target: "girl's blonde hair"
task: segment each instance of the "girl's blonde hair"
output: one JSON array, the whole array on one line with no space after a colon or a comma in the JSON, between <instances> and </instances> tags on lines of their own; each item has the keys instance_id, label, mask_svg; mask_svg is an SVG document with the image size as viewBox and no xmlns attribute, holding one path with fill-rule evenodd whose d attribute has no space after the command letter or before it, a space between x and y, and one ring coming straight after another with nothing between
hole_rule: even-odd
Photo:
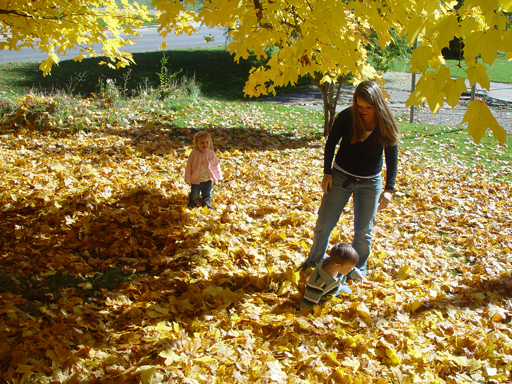
<instances>
[{"instance_id":1,"label":"girl's blonde hair","mask_svg":"<svg viewBox=\"0 0 512 384\"><path fill-rule=\"evenodd\" d=\"M208 132L204 131L198 131L194 136L194 148L197 149L198 149L198 145L199 139L203 137L203 136L207 136L210 142L210 146L209 148L213 150L213 145L211 136Z\"/></svg>"},{"instance_id":2,"label":"girl's blonde hair","mask_svg":"<svg viewBox=\"0 0 512 384\"><path fill-rule=\"evenodd\" d=\"M379 86L375 81L369 80L362 82L357 86L353 96L353 105L352 109L353 121L353 127L352 144L362 140L366 137L365 130L362 118L357 109L357 98L361 98L370 105L374 106L378 122L379 138L381 144L385 146L393 146L398 143L400 136L398 125L389 107L386 102L383 94Z\"/></svg>"}]
</instances>

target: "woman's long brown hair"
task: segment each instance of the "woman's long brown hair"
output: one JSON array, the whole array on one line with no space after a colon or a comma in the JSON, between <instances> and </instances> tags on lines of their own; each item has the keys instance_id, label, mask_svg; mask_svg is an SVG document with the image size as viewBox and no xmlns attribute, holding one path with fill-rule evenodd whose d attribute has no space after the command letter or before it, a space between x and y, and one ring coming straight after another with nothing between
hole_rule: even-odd
<instances>
[{"instance_id":1,"label":"woman's long brown hair","mask_svg":"<svg viewBox=\"0 0 512 384\"><path fill-rule=\"evenodd\" d=\"M378 122L378 127L381 144L385 146L393 146L398 143L400 136L398 125L391 111L384 98L384 96L379 86L375 81L368 80L362 82L357 86L353 96L353 105L352 109L353 121L353 133L351 142L354 143L365 139L366 135L362 118L358 111L357 102L357 98L361 98L369 104L374 106Z\"/></svg>"}]
</instances>

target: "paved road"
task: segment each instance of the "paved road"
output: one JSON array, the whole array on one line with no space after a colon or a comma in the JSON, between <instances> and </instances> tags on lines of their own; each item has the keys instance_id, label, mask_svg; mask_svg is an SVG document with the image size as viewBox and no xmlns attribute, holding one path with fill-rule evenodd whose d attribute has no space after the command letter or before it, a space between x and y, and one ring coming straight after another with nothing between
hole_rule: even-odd
<instances>
[{"instance_id":1,"label":"paved road","mask_svg":"<svg viewBox=\"0 0 512 384\"><path fill-rule=\"evenodd\" d=\"M217 46L226 44L225 31L223 28L209 28L202 26L196 26L198 33L189 36L185 34L178 36L170 32L165 39L158 35L157 28L146 28L139 30L142 36L136 38L130 37L137 44L125 46L123 49L127 52L134 53L143 52L160 51L160 45L166 40L167 44L166 50L175 49L190 48L212 46ZM45 60L47 56L43 53L34 50L30 48L24 48L19 51L0 51L0 63L27 61L34 62L41 62ZM79 54L78 50L68 50L65 55L58 55L61 60L66 60L74 58ZM216 41L208 43L203 39L210 36L214 37ZM95 49L100 49L101 45L94 45Z\"/></svg>"}]
</instances>

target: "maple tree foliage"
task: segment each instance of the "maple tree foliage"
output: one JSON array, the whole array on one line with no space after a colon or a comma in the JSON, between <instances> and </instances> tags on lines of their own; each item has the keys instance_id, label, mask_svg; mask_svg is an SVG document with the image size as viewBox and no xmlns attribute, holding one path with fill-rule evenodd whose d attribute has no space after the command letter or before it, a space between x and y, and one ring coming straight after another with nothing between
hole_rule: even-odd
<instances>
[{"instance_id":1,"label":"maple tree foliage","mask_svg":"<svg viewBox=\"0 0 512 384\"><path fill-rule=\"evenodd\" d=\"M377 215L373 253L369 260L369 278L378 284L370 290L350 281L354 293L328 302L308 314L298 310L307 275L295 271L309 251L322 191L320 185L323 154L322 135L311 135L299 112L274 110L267 113L255 103L239 103L231 107L209 101L172 113L156 122L151 115L142 116L129 106L122 113L126 122L107 120L101 110L94 112L87 100L81 100L87 116L80 118L95 124L96 128L71 135L57 127L40 132L28 121L0 126L0 273L9 280L0 289L0 381L8 383L218 383L425 383L508 383L512 366L512 311L510 253L512 249L512 186L498 174L492 174L483 166L467 167L446 144L446 156L438 164L409 146L406 132L400 145L400 170L392 206ZM189 189L182 178L195 131L208 126L225 178L213 191L212 210L186 208ZM353 213L348 205L330 240L351 242ZM127 277L114 288L97 290L95 278L115 269ZM277 115L296 122L292 131L284 129ZM171 123L178 118L186 120L190 128L174 128ZM510 163L503 162L497 171L504 175L512 172ZM51 279L59 279L59 290L44 290ZM60 282L72 277L81 283L73 286Z\"/></svg>"},{"instance_id":2,"label":"maple tree foliage","mask_svg":"<svg viewBox=\"0 0 512 384\"><path fill-rule=\"evenodd\" d=\"M466 70L471 86L478 84L483 88L489 89L490 85L486 66L473 60L480 55L485 64L492 65L499 51L506 51L506 57L512 58L512 30L506 13L512 11L512 0L465 0L460 8L457 1L421 0L361 0L347 1L267 0L207 0L198 14L186 10L181 1L167 0L154 0L151 4L161 11L158 20L162 37L171 31L179 33L194 33L193 20L211 26L221 26L229 28L230 43L228 48L236 61L254 54L263 64L252 69L244 90L249 97L275 93L276 87L296 83L302 76L309 76L322 92L324 103L324 135L328 135L334 119L341 84L346 78L355 83L372 77L382 82L382 78L368 62L367 46L373 44L367 37L372 35L382 49L392 41L391 29L400 37L407 37L409 45L420 42L411 59L411 70L420 72L422 76L415 91L408 100L408 105L417 105L426 101L434 114L445 102L454 107L463 92L467 91L463 79L452 79L440 52L456 37L464 42ZM103 50L101 54L117 60L117 66L123 66L130 62L131 56L120 49L132 40L121 38L120 33L137 34L136 27L150 16L145 8L131 5L123 0L121 9L114 0L89 1L83 0L64 1L60 0L27 2L18 0L0 3L0 29L7 41L0 43L0 49L18 49L23 46L37 47L49 55L40 67L46 75L51 69L51 65L58 62L57 52L63 52L72 47L82 47L83 52L78 58L97 54L92 44L101 42ZM483 102L473 101L462 121L468 123L470 133L477 142L488 128L498 140L504 142L506 133ZM277 48L276 54L268 55L271 48Z\"/></svg>"},{"instance_id":3,"label":"maple tree foliage","mask_svg":"<svg viewBox=\"0 0 512 384\"><path fill-rule=\"evenodd\" d=\"M498 51L506 51L508 58L512 58L512 30L506 12L512 11L512 0L466 0L460 8L457 1L421 0L364 0L342 1L272 0L207 0L196 19L210 26L223 26L228 28L231 41L228 48L236 60L253 55L262 60L261 66L253 68L244 90L247 96L257 96L275 92L276 87L297 83L301 76L310 76L323 93L325 118L324 135L328 134L333 123L339 87L346 78L355 83L371 77L382 82L382 78L368 62L367 46L373 43L367 39L373 33L382 49L392 41L391 29L401 37L406 37L411 47L417 39L419 46L411 57L411 71L419 72L423 75L415 91L408 100L408 105L418 105L426 100L434 115L445 101L452 107L458 102L462 93L467 91L463 80L453 80L440 52L456 37L464 42L466 70L471 86L478 84L483 88L489 89L488 68L474 60L479 54L488 66L496 59ZM506 132L497 122L486 105L475 100L464 116L463 122L468 122L470 133L477 142L489 127L502 144L505 140ZM176 2L158 0L153 3L164 14L176 14ZM168 16L160 19L162 31L167 31ZM277 53L269 56L269 47L277 47Z\"/></svg>"},{"instance_id":4,"label":"maple tree foliage","mask_svg":"<svg viewBox=\"0 0 512 384\"><path fill-rule=\"evenodd\" d=\"M422 43L413 53L411 60L411 71L418 71L423 74L415 90L408 99L407 105L417 105L423 101L427 102L431 111L435 114L445 101L454 108L462 93L467 91L462 79L452 79L441 54L442 49L449 46L449 41L456 37L463 41L465 62L469 67L465 70L471 86L478 84L485 89L490 89L490 82L487 73L488 68L475 60L479 55L485 64L492 65L496 58L498 51L505 51L507 58L512 59L512 29L510 29L510 21L506 13L512 11L512 0L465 0L459 8L454 0L445 12L439 12L434 8L427 9L412 19L404 27L402 34L408 37L409 44L418 38ZM479 100L471 101L462 121L468 123L469 132L477 143L481 139L488 127L501 143L505 142L506 132L498 123L485 103Z\"/></svg>"},{"instance_id":5,"label":"maple tree foliage","mask_svg":"<svg viewBox=\"0 0 512 384\"><path fill-rule=\"evenodd\" d=\"M134 42L121 34L138 36L137 28L150 17L147 8L129 4L127 0L122 0L122 8L113 0L8 0L2 0L0 4L0 34L4 39L0 44L0 50L19 50L24 47L34 48L46 53L49 57L39 66L44 75L50 73L52 65L57 64L60 60L57 54L64 54L69 49L74 48L79 49L80 53L74 60L79 60L99 54L106 57L110 60L109 65L124 67L133 61L130 54L123 51L121 47ZM101 44L101 49L99 53L93 44Z\"/></svg>"}]
</instances>

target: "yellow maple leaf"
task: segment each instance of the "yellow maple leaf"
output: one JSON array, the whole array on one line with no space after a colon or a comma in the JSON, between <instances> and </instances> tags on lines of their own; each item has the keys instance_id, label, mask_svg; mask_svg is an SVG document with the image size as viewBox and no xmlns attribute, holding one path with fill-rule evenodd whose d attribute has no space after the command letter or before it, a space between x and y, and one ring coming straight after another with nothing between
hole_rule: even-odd
<instances>
[{"instance_id":1,"label":"yellow maple leaf","mask_svg":"<svg viewBox=\"0 0 512 384\"><path fill-rule=\"evenodd\" d=\"M430 81L427 86L423 91L430 109L434 116L444 104L444 100L445 94L442 90L442 87L438 86L439 81Z\"/></svg>"},{"instance_id":2,"label":"yellow maple leaf","mask_svg":"<svg viewBox=\"0 0 512 384\"><path fill-rule=\"evenodd\" d=\"M410 20L405 29L404 28L404 33L407 37L407 41L411 46L418 37L419 36L425 33L425 27L424 23L420 22L418 22L421 18L422 17L418 17L418 18Z\"/></svg>"},{"instance_id":3,"label":"yellow maple leaf","mask_svg":"<svg viewBox=\"0 0 512 384\"><path fill-rule=\"evenodd\" d=\"M491 317L492 321L498 322L499 321L505 320L507 317L507 311L504 309L498 306L494 305L490 304L492 305L489 305L489 313Z\"/></svg>"},{"instance_id":4,"label":"yellow maple leaf","mask_svg":"<svg viewBox=\"0 0 512 384\"><path fill-rule=\"evenodd\" d=\"M287 280L295 284L297 284L300 279L300 272L297 272L292 269L288 269L284 275Z\"/></svg>"},{"instance_id":5,"label":"yellow maple leaf","mask_svg":"<svg viewBox=\"0 0 512 384\"><path fill-rule=\"evenodd\" d=\"M292 283L290 281L286 280L287 281L283 281L279 289L278 290L277 295L280 296L288 292L291 287Z\"/></svg>"},{"instance_id":6,"label":"yellow maple leaf","mask_svg":"<svg viewBox=\"0 0 512 384\"><path fill-rule=\"evenodd\" d=\"M151 383L154 377L157 372L157 370L155 366L143 366L139 368L138 368L136 372L139 373L140 371L140 378L143 383Z\"/></svg>"},{"instance_id":7,"label":"yellow maple leaf","mask_svg":"<svg viewBox=\"0 0 512 384\"><path fill-rule=\"evenodd\" d=\"M486 72L487 68L483 64L479 63L473 63L473 65L470 65L466 71L471 86L475 85L475 84L479 83L483 88L488 89L490 88L490 81L488 76Z\"/></svg>"},{"instance_id":8,"label":"yellow maple leaf","mask_svg":"<svg viewBox=\"0 0 512 384\"><path fill-rule=\"evenodd\" d=\"M93 288L92 284L89 282L85 282L87 283L82 283L77 285L81 287L81 288L85 290L89 290Z\"/></svg>"},{"instance_id":9,"label":"yellow maple leaf","mask_svg":"<svg viewBox=\"0 0 512 384\"><path fill-rule=\"evenodd\" d=\"M421 45L414 50L411 57L410 62L412 67L410 71L413 73L418 71L424 73L429 67L429 62L433 57L433 50L431 46L425 46Z\"/></svg>"},{"instance_id":10,"label":"yellow maple leaf","mask_svg":"<svg viewBox=\"0 0 512 384\"><path fill-rule=\"evenodd\" d=\"M154 328L156 331L169 332L173 330L173 328L169 326L168 326L166 321L160 321ZM151 315L148 316L152 317Z\"/></svg>"},{"instance_id":11,"label":"yellow maple leaf","mask_svg":"<svg viewBox=\"0 0 512 384\"><path fill-rule=\"evenodd\" d=\"M507 134L503 127L500 126L483 100L475 100L471 102L466 111L462 123L468 122L468 132L473 138L476 143L480 141L488 128L492 130L495 138L502 144L504 144L506 140Z\"/></svg>"},{"instance_id":12,"label":"yellow maple leaf","mask_svg":"<svg viewBox=\"0 0 512 384\"><path fill-rule=\"evenodd\" d=\"M460 17L457 14L453 13L447 15L439 20L443 20L438 23L437 29L439 32L438 45L442 47L448 45L451 39L455 36L460 36L460 27L458 18Z\"/></svg>"},{"instance_id":13,"label":"yellow maple leaf","mask_svg":"<svg viewBox=\"0 0 512 384\"><path fill-rule=\"evenodd\" d=\"M407 354L415 359L419 359L423 357L424 354L419 350L415 349L409 349L407 353Z\"/></svg>"},{"instance_id":14,"label":"yellow maple leaf","mask_svg":"<svg viewBox=\"0 0 512 384\"><path fill-rule=\"evenodd\" d=\"M512 12L512 0L499 0L499 2L505 12Z\"/></svg>"},{"instance_id":15,"label":"yellow maple leaf","mask_svg":"<svg viewBox=\"0 0 512 384\"><path fill-rule=\"evenodd\" d=\"M361 317L369 319L371 316L370 310L368 308L364 303L360 303L357 307L357 312Z\"/></svg>"},{"instance_id":16,"label":"yellow maple leaf","mask_svg":"<svg viewBox=\"0 0 512 384\"><path fill-rule=\"evenodd\" d=\"M320 80L320 84L323 84L325 82L332 83L332 81L331 77L327 74Z\"/></svg>"},{"instance_id":17,"label":"yellow maple leaf","mask_svg":"<svg viewBox=\"0 0 512 384\"><path fill-rule=\"evenodd\" d=\"M353 358L347 357L340 363L344 366L352 368L353 372L355 372L360 368L361 364L361 363L357 358Z\"/></svg>"},{"instance_id":18,"label":"yellow maple leaf","mask_svg":"<svg viewBox=\"0 0 512 384\"><path fill-rule=\"evenodd\" d=\"M194 359L194 361L197 361L207 363L207 364L213 362L215 360L212 356L206 355L199 357Z\"/></svg>"},{"instance_id":19,"label":"yellow maple leaf","mask_svg":"<svg viewBox=\"0 0 512 384\"><path fill-rule=\"evenodd\" d=\"M494 62L497 57L497 53L500 49L500 45L502 41L502 32L498 30L487 30L483 31L476 31L466 36L465 41L464 54L466 58L466 61L472 60L479 55L481 55L483 61L490 65Z\"/></svg>"},{"instance_id":20,"label":"yellow maple leaf","mask_svg":"<svg viewBox=\"0 0 512 384\"><path fill-rule=\"evenodd\" d=\"M413 312L415 311L422 306L423 302L419 300L415 300L412 305L411 310Z\"/></svg>"},{"instance_id":21,"label":"yellow maple leaf","mask_svg":"<svg viewBox=\"0 0 512 384\"><path fill-rule=\"evenodd\" d=\"M456 79L448 79L445 85L442 90L446 95L446 101L451 107L455 107L458 103L460 99L461 93L467 92L467 88L465 84L465 79L461 78Z\"/></svg>"},{"instance_id":22,"label":"yellow maple leaf","mask_svg":"<svg viewBox=\"0 0 512 384\"><path fill-rule=\"evenodd\" d=\"M337 352L331 351L332 352L327 352L327 356L337 365L338 365L342 364L337 360Z\"/></svg>"},{"instance_id":23,"label":"yellow maple leaf","mask_svg":"<svg viewBox=\"0 0 512 384\"><path fill-rule=\"evenodd\" d=\"M53 61L51 57L48 57L47 59L40 64L39 69L43 72L43 76L45 76L50 73L52 65L53 65Z\"/></svg>"},{"instance_id":24,"label":"yellow maple leaf","mask_svg":"<svg viewBox=\"0 0 512 384\"><path fill-rule=\"evenodd\" d=\"M422 76L418 82L415 91L411 93L406 103L406 106L417 105L426 100L432 113L435 115L444 103L445 92L443 90L446 82L450 76L449 71L446 66L442 65L437 72L429 72Z\"/></svg>"},{"instance_id":25,"label":"yellow maple leaf","mask_svg":"<svg viewBox=\"0 0 512 384\"><path fill-rule=\"evenodd\" d=\"M402 280L406 280L410 275L410 271L411 269L409 265L405 265L401 267L396 277Z\"/></svg>"},{"instance_id":26,"label":"yellow maple leaf","mask_svg":"<svg viewBox=\"0 0 512 384\"><path fill-rule=\"evenodd\" d=\"M181 357L176 352L171 349L166 349L168 350L161 351L159 354L159 356L163 357L165 360L165 365L171 365L173 362L181 360Z\"/></svg>"},{"instance_id":27,"label":"yellow maple leaf","mask_svg":"<svg viewBox=\"0 0 512 384\"><path fill-rule=\"evenodd\" d=\"M393 348L386 348L386 356L390 359L392 363L396 365L401 363L401 357L397 355L397 351Z\"/></svg>"}]
</instances>

